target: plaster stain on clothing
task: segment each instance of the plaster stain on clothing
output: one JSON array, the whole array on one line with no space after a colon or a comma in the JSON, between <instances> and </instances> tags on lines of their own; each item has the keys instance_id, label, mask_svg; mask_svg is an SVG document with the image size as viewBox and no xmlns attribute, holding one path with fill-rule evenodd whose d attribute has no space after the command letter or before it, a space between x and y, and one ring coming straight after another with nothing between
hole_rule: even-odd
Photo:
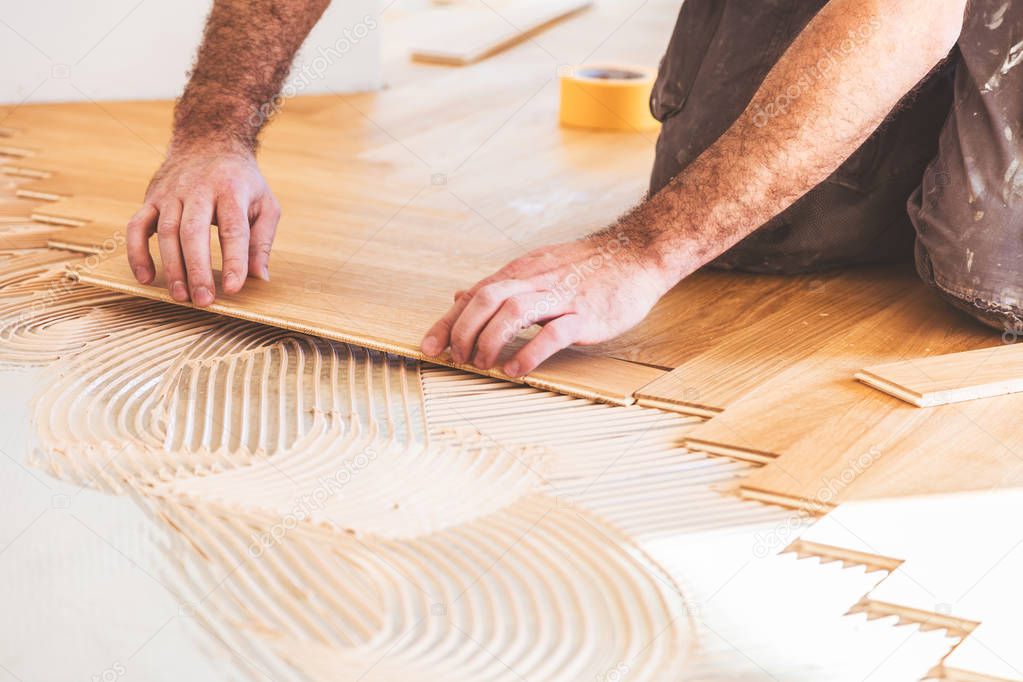
<instances>
[{"instance_id":1,"label":"plaster stain on clothing","mask_svg":"<svg viewBox=\"0 0 1023 682\"><path fill-rule=\"evenodd\" d=\"M1018 66L1023 60L1023 40L1009 47L1005 58L1002 64L992 75L982 88L982 93L990 93L997 89L1001 83L1002 77Z\"/></svg>"},{"instance_id":2,"label":"plaster stain on clothing","mask_svg":"<svg viewBox=\"0 0 1023 682\"><path fill-rule=\"evenodd\" d=\"M1023 172L1021 172L1020 159L1014 158L1007 169L1003 179L1003 185L1002 198L1004 202L1009 203L1012 197L1023 194Z\"/></svg>"},{"instance_id":3,"label":"plaster stain on clothing","mask_svg":"<svg viewBox=\"0 0 1023 682\"><path fill-rule=\"evenodd\" d=\"M1012 2L1006 2L992 14L986 26L990 30L994 30L998 28L1003 24L1005 15Z\"/></svg>"}]
</instances>

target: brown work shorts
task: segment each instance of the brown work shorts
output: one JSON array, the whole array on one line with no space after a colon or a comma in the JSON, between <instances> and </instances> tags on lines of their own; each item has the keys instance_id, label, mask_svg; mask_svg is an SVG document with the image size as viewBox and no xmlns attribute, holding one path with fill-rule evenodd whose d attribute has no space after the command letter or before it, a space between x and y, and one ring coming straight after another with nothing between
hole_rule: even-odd
<instances>
[{"instance_id":1,"label":"brown work shorts","mask_svg":"<svg viewBox=\"0 0 1023 682\"><path fill-rule=\"evenodd\" d=\"M920 276L952 303L988 324L1017 333L1023 332L1023 63L1023 3L1007 3L1002 0L972 0L956 50L901 101L879 129L828 179L716 260L713 267L772 273L797 273L844 265L915 259ZM651 111L663 124L651 180L653 194L710 146L745 110L767 73L827 0L685 0L651 97ZM854 50L864 34L853 29L845 42L832 46L813 73L824 79L844 50ZM769 105L776 109L786 106L784 99Z\"/></svg>"}]
</instances>

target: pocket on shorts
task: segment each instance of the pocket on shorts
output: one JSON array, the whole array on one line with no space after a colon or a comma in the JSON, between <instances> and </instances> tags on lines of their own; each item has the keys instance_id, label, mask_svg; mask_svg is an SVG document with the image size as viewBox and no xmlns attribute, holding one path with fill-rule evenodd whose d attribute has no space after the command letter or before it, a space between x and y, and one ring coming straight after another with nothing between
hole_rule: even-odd
<instances>
[{"instance_id":1,"label":"pocket on shorts","mask_svg":"<svg viewBox=\"0 0 1023 682\"><path fill-rule=\"evenodd\" d=\"M681 110L685 102L688 89L684 93L680 85L672 76L672 66L669 62L667 54L660 61L657 77L652 90L649 105L652 116L662 123Z\"/></svg>"}]
</instances>

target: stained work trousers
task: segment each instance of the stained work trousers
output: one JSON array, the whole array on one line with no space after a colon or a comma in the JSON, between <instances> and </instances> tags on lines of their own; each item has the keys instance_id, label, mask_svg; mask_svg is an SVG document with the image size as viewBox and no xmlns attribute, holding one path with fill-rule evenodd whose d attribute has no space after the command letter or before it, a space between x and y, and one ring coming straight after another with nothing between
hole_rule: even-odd
<instances>
[{"instance_id":1,"label":"stained work trousers","mask_svg":"<svg viewBox=\"0 0 1023 682\"><path fill-rule=\"evenodd\" d=\"M1023 334L1023 0L972 0L956 50L896 107L881 127L830 177L713 262L712 267L783 274L813 271L830 267L914 258L920 277L954 305L992 326ZM773 65L827 0L685 0L651 97L651 110L662 123L651 181L651 193L658 191L724 133L746 108ZM823 78L844 50L857 49L858 34L855 30L823 58L816 71Z\"/></svg>"}]
</instances>

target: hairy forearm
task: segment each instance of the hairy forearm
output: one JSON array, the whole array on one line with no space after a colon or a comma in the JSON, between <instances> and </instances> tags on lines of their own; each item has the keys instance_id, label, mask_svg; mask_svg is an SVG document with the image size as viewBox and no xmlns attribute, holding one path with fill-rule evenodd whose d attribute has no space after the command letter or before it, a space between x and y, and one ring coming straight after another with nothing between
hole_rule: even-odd
<instances>
[{"instance_id":1,"label":"hairy forearm","mask_svg":"<svg viewBox=\"0 0 1023 682\"><path fill-rule=\"evenodd\" d=\"M828 176L866 140L897 104L951 49L960 30L966 0L831 0L805 29L771 71L743 114L723 136L663 189L607 229L627 236L651 254L670 286L721 253L796 201Z\"/></svg>"},{"instance_id":2,"label":"hairy forearm","mask_svg":"<svg viewBox=\"0 0 1023 682\"><path fill-rule=\"evenodd\" d=\"M172 150L214 147L245 152L255 151L258 135L274 108L274 102L287 76L296 52L331 0L216 0L209 16L195 65L188 84L175 109Z\"/></svg>"}]
</instances>

